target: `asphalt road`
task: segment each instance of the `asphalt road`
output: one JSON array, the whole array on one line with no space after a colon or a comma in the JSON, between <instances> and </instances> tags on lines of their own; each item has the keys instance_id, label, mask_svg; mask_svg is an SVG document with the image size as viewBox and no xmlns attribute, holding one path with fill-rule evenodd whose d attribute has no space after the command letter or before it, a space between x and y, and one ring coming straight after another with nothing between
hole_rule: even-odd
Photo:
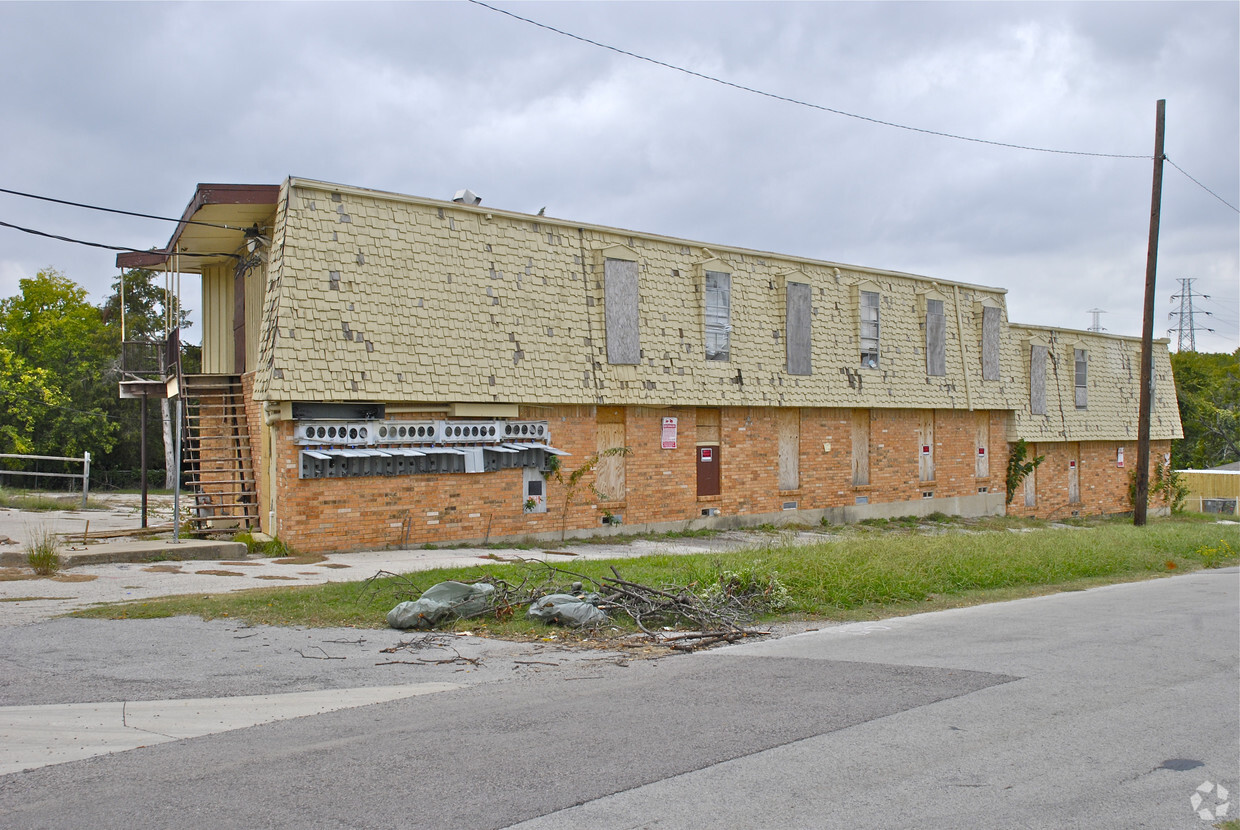
<instances>
[{"instance_id":1,"label":"asphalt road","mask_svg":"<svg viewBox=\"0 0 1240 830\"><path fill-rule=\"evenodd\" d=\"M55 621L0 630L3 703L168 698L443 682L442 691L212 734L0 776L0 826L7 828L390 828L928 828L1208 828L1189 799L1214 812L1222 806L1216 784L1240 795L1240 573L1234 568L994 605L846 626L698 654L650 660L458 638L423 654L459 654L482 662L373 664L411 653L383 654L397 632L321 632L257 629L185 620L136 622ZM345 660L310 659L314 646Z\"/></svg>"}]
</instances>

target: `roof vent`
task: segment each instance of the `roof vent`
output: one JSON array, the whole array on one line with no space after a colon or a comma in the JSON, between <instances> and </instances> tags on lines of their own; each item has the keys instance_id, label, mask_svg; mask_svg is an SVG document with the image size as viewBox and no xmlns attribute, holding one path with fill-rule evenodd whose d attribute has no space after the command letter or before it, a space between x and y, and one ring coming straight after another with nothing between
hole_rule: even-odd
<instances>
[{"instance_id":1,"label":"roof vent","mask_svg":"<svg viewBox=\"0 0 1240 830\"><path fill-rule=\"evenodd\" d=\"M453 199L454 202L470 205L478 205L481 201L481 197L468 189L462 189L457 191Z\"/></svg>"}]
</instances>

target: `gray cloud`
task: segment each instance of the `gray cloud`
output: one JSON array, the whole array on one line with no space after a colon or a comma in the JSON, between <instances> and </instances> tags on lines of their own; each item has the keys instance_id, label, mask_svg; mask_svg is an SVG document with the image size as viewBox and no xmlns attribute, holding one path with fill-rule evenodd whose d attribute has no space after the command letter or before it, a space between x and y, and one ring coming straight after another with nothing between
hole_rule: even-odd
<instances>
[{"instance_id":1,"label":"gray cloud","mask_svg":"<svg viewBox=\"0 0 1240 830\"><path fill-rule=\"evenodd\" d=\"M276 182L291 174L439 198L468 185L495 206L636 229L1007 287L1013 319L1085 328L1090 307L1107 308L1103 324L1117 333L1139 334L1151 162L1031 153L920 135L758 97L598 49L466 3L91 4L3 3L0 7L0 67L9 79L0 186L177 217L198 181ZM1154 100L1168 98L1167 155L1235 204L1238 194L1240 7L1226 3L517 3L503 8L599 40L754 87L902 124L1015 143L1100 152L1152 154ZM1198 289L1235 300L1240 261L1236 215L1169 167L1163 208L1158 325L1163 330L1176 276L1198 277ZM110 254L0 230L0 295L14 293L18 277L55 265L101 297L115 273ZM0 219L81 238L147 247L168 240L168 224L71 210L0 195ZM1203 347L1236 348L1235 309L1231 326Z\"/></svg>"}]
</instances>

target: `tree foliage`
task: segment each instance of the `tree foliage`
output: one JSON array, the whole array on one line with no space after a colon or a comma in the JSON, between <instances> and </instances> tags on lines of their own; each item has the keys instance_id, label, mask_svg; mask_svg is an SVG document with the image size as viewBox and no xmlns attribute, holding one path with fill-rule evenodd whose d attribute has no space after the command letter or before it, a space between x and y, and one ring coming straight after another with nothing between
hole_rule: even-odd
<instances>
[{"instance_id":1,"label":"tree foliage","mask_svg":"<svg viewBox=\"0 0 1240 830\"><path fill-rule=\"evenodd\" d=\"M87 302L85 289L50 267L19 281L20 294L0 301L0 347L7 352L3 373L4 408L41 406L42 412L27 409L7 423L15 445L20 435L22 444L35 454L76 456L85 451L101 454L115 446L120 430L108 414L117 393L113 384L118 343L103 324L100 309ZM31 431L23 431L20 424L34 417Z\"/></svg>"},{"instance_id":2,"label":"tree foliage","mask_svg":"<svg viewBox=\"0 0 1240 830\"><path fill-rule=\"evenodd\" d=\"M1028 443L1022 438L1015 443L1011 445L1006 471L1006 504L1011 504L1017 490L1026 477L1041 464L1046 456L1038 456L1028 461Z\"/></svg>"},{"instance_id":3,"label":"tree foliage","mask_svg":"<svg viewBox=\"0 0 1240 830\"><path fill-rule=\"evenodd\" d=\"M77 456L90 451L93 470L103 475L111 471L137 471L140 457L140 402L119 399L122 297L120 279L113 281L111 295L98 307L89 302L86 290L55 269L47 268L19 282L19 294L0 300L0 453ZM137 270L124 273L124 339L155 344L164 340L165 294L156 272ZM158 406L149 414L147 458L153 469L162 468L164 456ZM199 347L185 347L186 371L197 371ZM179 326L187 329L191 323L182 311Z\"/></svg>"},{"instance_id":4,"label":"tree foliage","mask_svg":"<svg viewBox=\"0 0 1240 830\"><path fill-rule=\"evenodd\" d=\"M1184 438L1173 442L1172 467L1178 469L1205 469L1240 460L1240 349L1231 354L1215 353L1179 352L1171 355Z\"/></svg>"}]
</instances>

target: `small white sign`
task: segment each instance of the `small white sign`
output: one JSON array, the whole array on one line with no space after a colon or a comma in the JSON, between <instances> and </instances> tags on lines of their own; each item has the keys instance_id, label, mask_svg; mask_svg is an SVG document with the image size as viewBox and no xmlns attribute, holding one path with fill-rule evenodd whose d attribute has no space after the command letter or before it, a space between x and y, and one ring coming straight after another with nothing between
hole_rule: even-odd
<instances>
[{"instance_id":1,"label":"small white sign","mask_svg":"<svg viewBox=\"0 0 1240 830\"><path fill-rule=\"evenodd\" d=\"M678 419L675 417L664 417L662 420L662 449L677 449L677 431Z\"/></svg>"}]
</instances>

